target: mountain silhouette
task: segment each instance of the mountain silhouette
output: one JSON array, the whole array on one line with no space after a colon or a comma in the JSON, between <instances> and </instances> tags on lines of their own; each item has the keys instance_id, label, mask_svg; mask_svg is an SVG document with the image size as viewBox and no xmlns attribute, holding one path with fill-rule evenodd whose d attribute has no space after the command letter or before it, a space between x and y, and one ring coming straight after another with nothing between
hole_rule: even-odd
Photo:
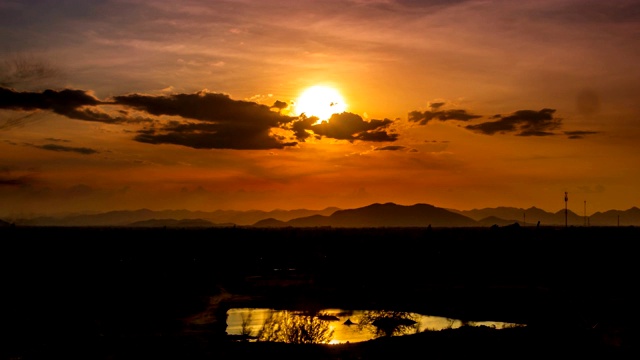
<instances>
[{"instance_id":1,"label":"mountain silhouette","mask_svg":"<svg viewBox=\"0 0 640 360\"><path fill-rule=\"evenodd\" d=\"M463 227L478 226L477 222L469 217L427 204L417 204L408 206L391 203L377 203L360 208L344 210L339 210L328 216L318 215L293 219L285 222L269 219L255 223L254 227L276 227L281 226L304 227L426 227L430 225L436 227Z\"/></svg>"},{"instance_id":2,"label":"mountain silhouette","mask_svg":"<svg viewBox=\"0 0 640 360\"><path fill-rule=\"evenodd\" d=\"M237 210L194 211L186 210L152 210L148 209L112 211L101 213L90 213L59 216L44 216L29 218L9 218L0 220L0 228L11 225L20 226L140 226L148 227L175 226L183 227L204 226L214 227L229 226L284 227L385 227L444 226L448 227L469 226L505 226L516 223L522 226L535 226L539 221L541 226L565 226L565 209L553 213L534 207L527 208L503 207L463 210L439 208L429 204L399 205L390 202L385 204L377 203L354 209L341 209L334 207L329 207L322 210L310 210L306 209L262 211L258 210L241 211ZM567 210L566 223L570 226L640 226L640 210L637 206L626 210L611 210L604 212L598 212L586 217ZM201 222L182 222L188 220L200 220Z\"/></svg>"},{"instance_id":3,"label":"mountain silhouette","mask_svg":"<svg viewBox=\"0 0 640 360\"><path fill-rule=\"evenodd\" d=\"M200 227L233 226L233 224L215 224L207 220L199 219L183 219L179 220L173 219L150 219L131 223L127 227L180 227L187 228Z\"/></svg>"},{"instance_id":4,"label":"mountain silhouette","mask_svg":"<svg viewBox=\"0 0 640 360\"><path fill-rule=\"evenodd\" d=\"M133 223L159 219L171 219L176 220L199 219L205 220L214 224L249 225L266 218L272 218L285 221L295 218L317 214L329 215L339 209L335 207L329 207L322 210L310 210L306 209L262 211L258 210L241 211L231 210L218 210L210 212L183 210L167 210L155 211L147 209L111 211L102 213L69 215L58 217L49 216L15 220L16 225L29 226L128 226Z\"/></svg>"},{"instance_id":5,"label":"mountain silhouette","mask_svg":"<svg viewBox=\"0 0 640 360\"><path fill-rule=\"evenodd\" d=\"M611 210L604 212L597 212L589 217L589 221L590 225L595 226L615 226L619 225L624 226L634 225L636 226L640 225L640 209L636 207L633 207L625 211L615 210Z\"/></svg>"}]
</instances>

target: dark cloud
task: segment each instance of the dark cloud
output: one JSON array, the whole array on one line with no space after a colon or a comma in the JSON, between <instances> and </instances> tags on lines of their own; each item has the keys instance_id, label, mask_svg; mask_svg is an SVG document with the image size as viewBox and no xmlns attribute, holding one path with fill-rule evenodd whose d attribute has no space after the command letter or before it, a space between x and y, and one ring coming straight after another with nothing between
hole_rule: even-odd
<instances>
[{"instance_id":1,"label":"dark cloud","mask_svg":"<svg viewBox=\"0 0 640 360\"><path fill-rule=\"evenodd\" d=\"M140 130L134 139L140 142L152 144L172 144L185 146L198 149L226 149L249 150L280 149L298 144L294 142L285 142L283 138L271 135L268 127L258 127L243 123L238 124L194 123L171 122L171 123L158 129L154 127Z\"/></svg>"},{"instance_id":2,"label":"dark cloud","mask_svg":"<svg viewBox=\"0 0 640 360\"><path fill-rule=\"evenodd\" d=\"M597 134L600 132L594 131L565 131L564 134L570 139L581 139L585 137L583 136Z\"/></svg>"},{"instance_id":3,"label":"dark cloud","mask_svg":"<svg viewBox=\"0 0 640 360\"><path fill-rule=\"evenodd\" d=\"M561 119L554 118L555 109L550 109L546 108L539 111L529 110L519 110L508 116L495 115L491 118L498 120L485 122L473 125L466 125L467 129L489 135L500 133L515 133L520 136L543 136L556 135L552 131L558 129L561 125Z\"/></svg>"},{"instance_id":4,"label":"dark cloud","mask_svg":"<svg viewBox=\"0 0 640 360\"><path fill-rule=\"evenodd\" d=\"M34 147L46 150L64 152L73 152L86 155L98 153L98 151L90 148L80 147L73 147L65 146L54 144L47 144L43 145L39 145Z\"/></svg>"},{"instance_id":5,"label":"dark cloud","mask_svg":"<svg viewBox=\"0 0 640 360\"><path fill-rule=\"evenodd\" d=\"M32 181L32 174L20 175L16 175L13 173L11 168L7 167L0 167L0 187L11 187L18 186L18 187L31 185Z\"/></svg>"},{"instance_id":6,"label":"dark cloud","mask_svg":"<svg viewBox=\"0 0 640 360\"><path fill-rule=\"evenodd\" d=\"M85 106L93 106L103 103L83 90L76 90L68 89L57 91L48 89L40 93L34 92L18 92L12 89L0 87L0 108L14 110L50 110L58 114L67 116L78 108Z\"/></svg>"},{"instance_id":7,"label":"dark cloud","mask_svg":"<svg viewBox=\"0 0 640 360\"><path fill-rule=\"evenodd\" d=\"M282 101L276 100L272 106L270 107L273 109L278 109L278 111L280 111L287 108L288 106L288 104L287 103Z\"/></svg>"},{"instance_id":8,"label":"dark cloud","mask_svg":"<svg viewBox=\"0 0 640 360\"><path fill-rule=\"evenodd\" d=\"M89 108L84 108L80 109L74 109L65 114L67 117L78 120L82 120L95 122L99 122L111 124L130 123L134 123L153 122L154 120L149 118L135 117L121 116L113 117L106 113L96 110Z\"/></svg>"},{"instance_id":9,"label":"dark cloud","mask_svg":"<svg viewBox=\"0 0 640 360\"><path fill-rule=\"evenodd\" d=\"M409 112L408 120L411 122L416 122L422 125L426 125L430 121L436 119L436 120L445 121L450 120L467 121L481 117L482 116L468 113L467 111L462 109L440 110L440 108L446 103L442 102L430 104L431 110L422 112L418 111L413 111Z\"/></svg>"},{"instance_id":10,"label":"dark cloud","mask_svg":"<svg viewBox=\"0 0 640 360\"><path fill-rule=\"evenodd\" d=\"M57 91L48 89L41 92L18 92L12 89L4 88L0 87L0 109L19 110L25 111L46 110L68 117L72 119L110 123L137 122L146 120L140 119L134 119L123 117L118 117L114 118L107 114L87 107L105 104L85 91L68 89ZM0 128L5 129L20 126L27 122L31 114L17 118L3 124Z\"/></svg>"},{"instance_id":11,"label":"dark cloud","mask_svg":"<svg viewBox=\"0 0 640 360\"><path fill-rule=\"evenodd\" d=\"M357 140L378 142L387 141L394 141L398 139L398 134L393 134L388 131L388 127L394 122L390 119L365 121L361 116L352 113L344 112L340 114L333 114L330 119L319 124L309 124L309 118L303 118L303 125L294 123L294 127L299 125L299 129L312 131L316 134L322 136L335 139L353 141ZM296 134L301 133L296 130Z\"/></svg>"},{"instance_id":12,"label":"dark cloud","mask_svg":"<svg viewBox=\"0 0 640 360\"><path fill-rule=\"evenodd\" d=\"M5 176L0 174L0 186L20 186L25 185L30 183L29 179L27 176L15 177Z\"/></svg>"},{"instance_id":13,"label":"dark cloud","mask_svg":"<svg viewBox=\"0 0 640 360\"><path fill-rule=\"evenodd\" d=\"M246 101L233 100L224 94L206 92L202 91L194 94L177 94L166 96L155 96L135 94L114 97L114 103L131 107L155 115L174 115L186 118L222 124L243 124L250 127L266 129L290 122L293 118L281 115L271 110L268 106Z\"/></svg>"},{"instance_id":14,"label":"dark cloud","mask_svg":"<svg viewBox=\"0 0 640 360\"><path fill-rule=\"evenodd\" d=\"M313 135L307 130L311 130L312 126L320 119L314 116L310 117L306 117L303 113L298 119L291 124L291 129L294 133L295 137L300 141L304 141L304 140Z\"/></svg>"},{"instance_id":15,"label":"dark cloud","mask_svg":"<svg viewBox=\"0 0 640 360\"><path fill-rule=\"evenodd\" d=\"M226 95L222 94L202 92L191 94L177 94L166 96L153 96L136 94L114 97L114 103L134 108L156 116L165 115L180 116L187 119L199 120L199 122L172 122L165 126L157 126L141 130L135 138L136 141L153 144L175 144L200 149L279 149L298 144L294 142L287 142L282 137L274 136L271 132L272 128L282 127L295 119L272 111L270 107L252 102L233 100ZM274 105L282 105L276 101Z\"/></svg>"},{"instance_id":16,"label":"dark cloud","mask_svg":"<svg viewBox=\"0 0 640 360\"><path fill-rule=\"evenodd\" d=\"M397 151L407 149L405 146L393 145L389 146L379 147L377 147L373 150L378 151Z\"/></svg>"},{"instance_id":17,"label":"dark cloud","mask_svg":"<svg viewBox=\"0 0 640 360\"><path fill-rule=\"evenodd\" d=\"M352 141L357 140L379 142L396 140L399 135L388 132L388 127L393 121L388 119L365 121L358 115L349 113L334 114L329 122L317 123L317 117L294 117L282 115L280 111L289 105L277 99L271 107L253 102L234 100L225 95L203 91L191 94L177 94L162 96L135 94L116 96L109 101L101 101L84 91L66 89L61 91L47 90L41 93L31 92L18 92L12 89L0 88L0 109L31 111L38 110L48 110L73 119L109 123L148 122L146 129L139 130L133 140L151 144L172 144L201 149L279 149L290 146L295 146L297 142L274 134L273 130L279 128L292 131L297 141L303 141L310 136L331 138ZM179 116L185 120L163 123L158 119L129 116L129 111L121 109L115 117L101 110L99 105L116 105L144 112L156 116ZM22 125L30 115L2 124L0 130ZM60 147L51 147L47 144L46 150L83 152L91 149L79 149Z\"/></svg>"},{"instance_id":18,"label":"dark cloud","mask_svg":"<svg viewBox=\"0 0 640 360\"><path fill-rule=\"evenodd\" d=\"M123 115L114 117L97 109L98 105L111 104L102 101L82 90L65 89L60 91L50 90L46 90L42 92L19 92L12 89L0 87L0 109L4 109L22 111L33 111L24 116L8 120L4 124L0 125L0 129L8 129L21 126L30 121L36 110L47 110L72 119L108 123L112 124L121 123L134 123L151 122L155 120L141 117L134 117L128 116L128 112L122 109L118 112Z\"/></svg>"}]
</instances>

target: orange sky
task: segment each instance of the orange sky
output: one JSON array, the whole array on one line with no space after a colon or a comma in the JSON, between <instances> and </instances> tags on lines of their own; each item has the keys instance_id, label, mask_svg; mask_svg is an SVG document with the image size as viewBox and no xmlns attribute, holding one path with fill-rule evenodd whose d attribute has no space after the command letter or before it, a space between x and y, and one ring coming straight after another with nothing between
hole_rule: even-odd
<instances>
[{"instance_id":1,"label":"orange sky","mask_svg":"<svg viewBox=\"0 0 640 360\"><path fill-rule=\"evenodd\" d=\"M366 1L114 1L9 1L0 1L0 194L0 216L146 208L209 210L354 208L377 202L426 203L459 210L500 206L535 207L554 212L564 208L564 191L569 193L568 208L582 215L586 200L588 213L640 206L640 149L638 145L640 105L640 1ZM340 92L347 108L324 123L299 115L294 106L302 92L313 85L325 85Z\"/></svg>"}]
</instances>

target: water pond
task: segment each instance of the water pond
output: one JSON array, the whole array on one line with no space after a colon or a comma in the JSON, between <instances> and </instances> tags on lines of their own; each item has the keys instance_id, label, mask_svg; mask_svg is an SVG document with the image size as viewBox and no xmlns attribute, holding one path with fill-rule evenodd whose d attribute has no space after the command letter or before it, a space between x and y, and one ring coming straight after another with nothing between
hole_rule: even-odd
<instances>
[{"instance_id":1,"label":"water pond","mask_svg":"<svg viewBox=\"0 0 640 360\"><path fill-rule=\"evenodd\" d=\"M272 341L292 343L314 343L335 344L359 342L385 336L398 336L414 334L424 331L435 331L458 328L462 326L484 326L499 329L523 326L522 324L486 321L478 322L464 322L457 319L406 312L377 310L358 310L326 309L312 313L298 311L278 310L263 308L232 308L227 311L227 335L242 341Z\"/></svg>"}]
</instances>

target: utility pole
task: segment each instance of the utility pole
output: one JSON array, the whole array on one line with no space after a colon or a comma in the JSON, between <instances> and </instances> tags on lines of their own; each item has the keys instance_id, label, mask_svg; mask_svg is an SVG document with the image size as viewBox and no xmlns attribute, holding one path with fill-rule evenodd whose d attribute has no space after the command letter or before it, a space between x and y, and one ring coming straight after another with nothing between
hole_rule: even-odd
<instances>
[{"instance_id":1,"label":"utility pole","mask_svg":"<svg viewBox=\"0 0 640 360\"><path fill-rule=\"evenodd\" d=\"M564 196L565 206L565 227L569 226L568 225L568 212L567 208L568 198L568 194L569 193L565 192L565 198Z\"/></svg>"},{"instance_id":2,"label":"utility pole","mask_svg":"<svg viewBox=\"0 0 640 360\"><path fill-rule=\"evenodd\" d=\"M584 225L586 228L587 224L587 220L586 207L586 199L584 202Z\"/></svg>"}]
</instances>

